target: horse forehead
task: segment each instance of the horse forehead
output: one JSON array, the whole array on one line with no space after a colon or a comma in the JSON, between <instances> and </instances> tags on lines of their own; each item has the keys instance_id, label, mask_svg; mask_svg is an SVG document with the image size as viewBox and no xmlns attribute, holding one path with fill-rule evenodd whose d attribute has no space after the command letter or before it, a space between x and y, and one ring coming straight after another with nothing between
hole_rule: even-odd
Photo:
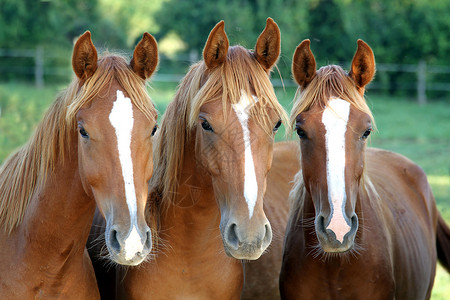
<instances>
[{"instance_id":1,"label":"horse forehead","mask_svg":"<svg viewBox=\"0 0 450 300\"><path fill-rule=\"evenodd\" d=\"M112 111L119 98L123 98L124 101L128 101L131 105L132 111L132 116L135 121L135 126L138 127L140 123L144 124L145 126L149 126L147 119L144 114L144 113L139 110L130 98L127 92L123 89L119 87L116 88L112 87L109 89L101 92L88 104L80 110L79 115L84 119L90 122L95 123L102 125L102 123L109 123L109 118Z\"/></svg>"},{"instance_id":2,"label":"horse forehead","mask_svg":"<svg viewBox=\"0 0 450 300\"><path fill-rule=\"evenodd\" d=\"M322 114L322 122L327 125L329 125L334 131L334 125L346 125L348 121L351 106L349 102L339 98L331 98L328 102Z\"/></svg>"},{"instance_id":3,"label":"horse forehead","mask_svg":"<svg viewBox=\"0 0 450 300\"><path fill-rule=\"evenodd\" d=\"M108 118L114 104L117 100L118 96L117 92L120 91L125 97L129 97L127 93L122 89L118 87L111 86L110 88L106 88L102 89L89 101L82 107L79 113L85 115L93 115L98 117Z\"/></svg>"},{"instance_id":4,"label":"horse forehead","mask_svg":"<svg viewBox=\"0 0 450 300\"><path fill-rule=\"evenodd\" d=\"M335 97L331 97L327 103L324 107L318 104L314 105L306 111L299 114L296 118L296 122L302 124L315 123L319 123L319 125L323 125L323 121L326 119L331 120L335 120L336 122L340 122L349 123L351 116L359 114L366 114L361 112L360 112L349 102L345 100Z\"/></svg>"}]
</instances>

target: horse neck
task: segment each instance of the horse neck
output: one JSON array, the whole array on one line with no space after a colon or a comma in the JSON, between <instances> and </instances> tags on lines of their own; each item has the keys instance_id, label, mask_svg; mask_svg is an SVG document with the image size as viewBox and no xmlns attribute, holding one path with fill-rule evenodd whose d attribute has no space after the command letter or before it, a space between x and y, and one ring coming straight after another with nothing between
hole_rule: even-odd
<instances>
[{"instance_id":1,"label":"horse neck","mask_svg":"<svg viewBox=\"0 0 450 300\"><path fill-rule=\"evenodd\" d=\"M173 203L168 204L161 214L161 232L169 231L170 232L165 239L170 239L171 246L175 243L186 244L182 247L197 247L193 241L197 241L202 238L202 242L213 242L219 244L223 247L219 232L220 212L215 198L210 176L200 167L197 164L195 158L195 141L190 141L185 149L183 163L179 180L179 183Z\"/></svg>"},{"instance_id":2,"label":"horse neck","mask_svg":"<svg viewBox=\"0 0 450 300\"><path fill-rule=\"evenodd\" d=\"M242 288L243 270L240 260L226 256L219 228L220 218L220 211L216 201L210 176L195 162L195 141L191 141L186 148L178 188L175 192L176 196L173 202L160 208L159 238L160 244L156 253L162 253L156 259L158 263L156 267L152 269L156 275L163 274L179 279L180 288L197 290L199 294L208 293L208 289L202 288L206 285L215 287L215 291L218 295L212 297L217 298L236 293L233 297L225 296L229 299L238 297ZM189 271L180 279L179 274L180 267ZM205 298L212 298L210 294ZM197 280L203 278L201 282Z\"/></svg>"},{"instance_id":3,"label":"horse neck","mask_svg":"<svg viewBox=\"0 0 450 300\"><path fill-rule=\"evenodd\" d=\"M70 147L63 160L55 164L54 171L48 177L46 181L40 189L33 196L27 208L24 219L19 228L17 234L24 234L28 237L26 243L37 246L42 244L53 245L42 255L49 255L49 252L53 250L58 251L62 248L67 249L69 244L72 254L74 249L83 252L85 243L86 243L95 208L95 202L84 191L78 169L77 141L76 136L72 139L74 141ZM31 250L30 245L22 245Z\"/></svg>"}]
</instances>

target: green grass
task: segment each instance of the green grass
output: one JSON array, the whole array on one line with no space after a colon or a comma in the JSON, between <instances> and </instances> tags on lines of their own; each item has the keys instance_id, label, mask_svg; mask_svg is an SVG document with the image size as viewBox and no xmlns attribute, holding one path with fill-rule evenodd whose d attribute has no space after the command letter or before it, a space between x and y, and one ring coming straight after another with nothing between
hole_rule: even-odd
<instances>
[{"instance_id":1,"label":"green grass","mask_svg":"<svg viewBox=\"0 0 450 300\"><path fill-rule=\"evenodd\" d=\"M41 89L36 89L32 86L20 84L0 84L0 163L14 150L25 143L38 122L41 120L44 112L52 102L58 92L63 87L58 87L52 86Z\"/></svg>"},{"instance_id":2,"label":"green grass","mask_svg":"<svg viewBox=\"0 0 450 300\"><path fill-rule=\"evenodd\" d=\"M427 174L435 196L438 207L445 219L450 225L450 98L446 101L432 102L424 106L419 106L415 101L407 99L373 95L369 92L368 101L373 111L378 131L373 133L369 142L371 147L378 147L400 153L408 157L421 166ZM23 84L0 84L0 163L15 149L25 143L46 109L54 99L56 95L64 86L49 86L42 89L36 89L32 86ZM161 115L173 97L176 87L175 83L151 83L149 92ZM450 299L450 276L439 266L436 278L432 299ZM291 102L296 90L292 88L280 89L276 90L279 101L289 112L292 106ZM277 136L277 140L285 139L283 126Z\"/></svg>"}]
</instances>

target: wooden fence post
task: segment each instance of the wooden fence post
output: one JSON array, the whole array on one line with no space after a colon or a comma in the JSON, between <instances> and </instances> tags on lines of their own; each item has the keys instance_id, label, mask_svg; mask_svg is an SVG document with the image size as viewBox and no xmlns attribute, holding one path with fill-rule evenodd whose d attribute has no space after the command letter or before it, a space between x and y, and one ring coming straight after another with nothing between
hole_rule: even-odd
<instances>
[{"instance_id":1,"label":"wooden fence post","mask_svg":"<svg viewBox=\"0 0 450 300\"><path fill-rule=\"evenodd\" d=\"M427 101L426 96L426 73L427 69L425 60L420 60L417 69L417 79L418 77L417 85L417 89L418 103L421 105L425 105Z\"/></svg>"},{"instance_id":2,"label":"wooden fence post","mask_svg":"<svg viewBox=\"0 0 450 300\"><path fill-rule=\"evenodd\" d=\"M35 84L37 88L42 88L44 85L44 70L43 66L44 64L43 51L43 47L39 45L36 49L35 54L35 73L34 71L35 79Z\"/></svg>"}]
</instances>

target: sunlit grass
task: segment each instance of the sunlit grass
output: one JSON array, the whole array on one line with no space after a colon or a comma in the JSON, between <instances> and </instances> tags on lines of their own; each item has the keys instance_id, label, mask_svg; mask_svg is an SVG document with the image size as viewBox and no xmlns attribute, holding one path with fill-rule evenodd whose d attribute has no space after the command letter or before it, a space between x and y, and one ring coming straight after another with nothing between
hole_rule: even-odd
<instances>
[{"instance_id":1,"label":"sunlit grass","mask_svg":"<svg viewBox=\"0 0 450 300\"><path fill-rule=\"evenodd\" d=\"M433 288L432 293L431 299L436 300L446 300L450 299L450 276L440 264L437 265L437 270Z\"/></svg>"}]
</instances>

